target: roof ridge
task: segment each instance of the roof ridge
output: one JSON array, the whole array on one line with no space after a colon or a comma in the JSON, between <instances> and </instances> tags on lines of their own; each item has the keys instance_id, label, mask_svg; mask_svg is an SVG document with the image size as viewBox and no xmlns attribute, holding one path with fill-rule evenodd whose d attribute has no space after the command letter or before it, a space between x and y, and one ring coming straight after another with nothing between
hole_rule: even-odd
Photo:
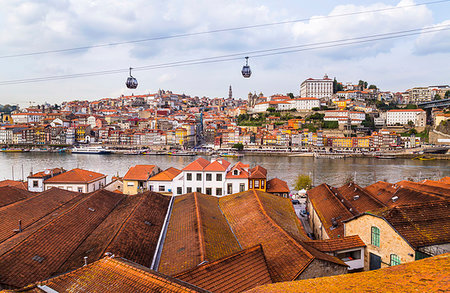
<instances>
[{"instance_id":1,"label":"roof ridge","mask_svg":"<svg viewBox=\"0 0 450 293\"><path fill-rule=\"evenodd\" d=\"M353 182L353 185L357 186L355 187L357 188L364 193L370 198L374 200L378 203L382 205L384 207L388 206L385 204L380 200L374 196L369 192L367 191L363 188L357 184Z\"/></svg>"},{"instance_id":2,"label":"roof ridge","mask_svg":"<svg viewBox=\"0 0 450 293\"><path fill-rule=\"evenodd\" d=\"M117 237L118 235L123 229L125 225L138 207L141 205L144 199L144 196L142 196L142 197L126 218L122 223L117 231L105 247L102 251L101 255L103 255L108 248L111 244ZM115 210L117 208L117 204L112 211L111 212ZM120 201L121 203L126 197Z\"/></svg>"},{"instance_id":3,"label":"roof ridge","mask_svg":"<svg viewBox=\"0 0 450 293\"><path fill-rule=\"evenodd\" d=\"M294 244L308 255L313 258L316 258L308 251L282 228L268 215L263 206L256 191L254 190L252 190L263 213L277 229L281 230L281 231L284 235L288 237L289 241L290 240L295 243Z\"/></svg>"},{"instance_id":4,"label":"roof ridge","mask_svg":"<svg viewBox=\"0 0 450 293\"><path fill-rule=\"evenodd\" d=\"M340 201L342 200L338 198L335 194L326 183L323 183L323 186L324 184L326 188L332 195L333 196L334 196L342 207L343 207L349 212L353 215L353 213L349 211L349 209L343 204L344 203ZM312 202L311 203L314 205ZM336 193L338 193L337 191Z\"/></svg>"},{"instance_id":5,"label":"roof ridge","mask_svg":"<svg viewBox=\"0 0 450 293\"><path fill-rule=\"evenodd\" d=\"M90 195L81 200L75 204L70 208L61 214L47 222L46 224L41 227L37 229L26 237L14 245L9 249L3 252L5 253L1 254L0 255L0 256L4 255L9 252L13 250L15 248L20 244L25 241L30 237L48 226L55 221L65 215L79 205L84 202L91 197L94 193L91 193ZM47 214L39 219L39 220L50 214L49 212L48 214ZM53 209L52 212L54 211Z\"/></svg>"},{"instance_id":6,"label":"roof ridge","mask_svg":"<svg viewBox=\"0 0 450 293\"><path fill-rule=\"evenodd\" d=\"M197 195L197 192L194 192L194 203L196 211L196 216L198 228L199 233L198 234L200 250L200 254L201 264L204 260L205 261L206 254L206 250L204 246L204 239L202 223L201 219L200 212Z\"/></svg>"}]
</instances>

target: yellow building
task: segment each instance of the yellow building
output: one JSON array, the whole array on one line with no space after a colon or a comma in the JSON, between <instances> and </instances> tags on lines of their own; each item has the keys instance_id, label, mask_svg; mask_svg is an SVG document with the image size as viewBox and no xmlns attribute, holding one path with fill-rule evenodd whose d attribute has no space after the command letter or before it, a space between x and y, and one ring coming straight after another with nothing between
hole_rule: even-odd
<instances>
[{"instance_id":1,"label":"yellow building","mask_svg":"<svg viewBox=\"0 0 450 293\"><path fill-rule=\"evenodd\" d=\"M267 187L266 180L267 182L267 170L259 165L258 165L251 169L250 168L249 185L249 189L257 190L266 191Z\"/></svg>"},{"instance_id":2,"label":"yellow building","mask_svg":"<svg viewBox=\"0 0 450 293\"><path fill-rule=\"evenodd\" d=\"M126 174L123 179L123 194L135 194L149 190L150 181L149 180L151 177L159 173L160 171L159 167L152 165L137 165L130 168Z\"/></svg>"}]
</instances>

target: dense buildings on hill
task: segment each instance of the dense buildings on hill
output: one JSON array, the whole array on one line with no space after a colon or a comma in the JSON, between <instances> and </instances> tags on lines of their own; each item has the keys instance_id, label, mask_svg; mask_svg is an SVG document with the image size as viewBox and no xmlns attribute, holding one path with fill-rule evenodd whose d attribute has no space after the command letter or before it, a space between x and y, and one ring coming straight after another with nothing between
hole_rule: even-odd
<instances>
[{"instance_id":1,"label":"dense buildings on hill","mask_svg":"<svg viewBox=\"0 0 450 293\"><path fill-rule=\"evenodd\" d=\"M421 90L417 88L400 93L383 92L372 85L368 89L363 82L357 85L337 83L326 76L322 79L307 79L302 83L300 96L276 94L269 96L250 94L248 99L195 97L161 90L153 94L124 96L93 101L67 101L58 106L45 105L14 110L10 113L2 113L0 124L0 144L5 145L25 146L37 148L41 146L68 146L94 143L117 147L144 147L152 149L189 148L203 146L226 148L242 143L246 148L318 148L339 145L333 142L334 138L370 137L381 131L389 131L396 137L395 142L389 145L351 143L346 148L371 150L391 148L407 148L419 146L427 136L424 131L426 124L433 124L437 127L448 120L445 108L432 111L430 116L413 104L436 99L446 99L450 94L450 86L427 87ZM308 136L321 136L313 142Z\"/></svg>"}]
</instances>

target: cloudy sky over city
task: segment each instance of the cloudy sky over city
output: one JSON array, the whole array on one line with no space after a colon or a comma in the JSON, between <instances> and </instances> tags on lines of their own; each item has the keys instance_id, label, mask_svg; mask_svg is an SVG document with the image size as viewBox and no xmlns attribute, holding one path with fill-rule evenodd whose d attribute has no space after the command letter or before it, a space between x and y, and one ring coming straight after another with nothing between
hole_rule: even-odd
<instances>
[{"instance_id":1,"label":"cloudy sky over city","mask_svg":"<svg viewBox=\"0 0 450 293\"><path fill-rule=\"evenodd\" d=\"M341 82L357 82L362 79L378 86L381 90L402 91L415 86L450 84L450 1L388 1L323 0L319 1L278 0L274 1L214 1L210 0L158 1L109 1L52 0L30 1L0 0L0 104L59 103L65 100L82 99L91 100L122 95L153 93L160 89L197 96L224 97L228 95L228 87L232 85L234 97L246 98L249 92L262 92L266 95L292 92L298 96L301 82L309 77L321 78L325 73ZM138 68L132 74L140 81L137 90L126 89L125 82L129 66ZM253 72L251 79L244 79L240 73L245 56L250 56L249 63ZM44 78L43 82L28 82L37 78ZM79 74L83 77L57 79ZM184 64L189 60L198 60L191 65Z\"/></svg>"}]
</instances>

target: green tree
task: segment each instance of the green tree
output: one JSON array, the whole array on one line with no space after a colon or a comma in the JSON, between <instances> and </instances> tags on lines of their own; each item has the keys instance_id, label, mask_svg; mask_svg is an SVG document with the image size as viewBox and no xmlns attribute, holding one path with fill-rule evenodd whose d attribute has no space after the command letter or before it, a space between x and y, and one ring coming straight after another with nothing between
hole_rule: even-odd
<instances>
[{"instance_id":1,"label":"green tree","mask_svg":"<svg viewBox=\"0 0 450 293\"><path fill-rule=\"evenodd\" d=\"M417 109L418 108L417 105L413 104L409 104L404 108L409 109Z\"/></svg>"},{"instance_id":2,"label":"green tree","mask_svg":"<svg viewBox=\"0 0 450 293\"><path fill-rule=\"evenodd\" d=\"M439 94L437 94L434 96L434 100L441 100L441 98Z\"/></svg>"},{"instance_id":3,"label":"green tree","mask_svg":"<svg viewBox=\"0 0 450 293\"><path fill-rule=\"evenodd\" d=\"M335 93L339 91L342 91L343 89L342 83L337 82L336 78L334 78L333 83L333 93Z\"/></svg>"},{"instance_id":4,"label":"green tree","mask_svg":"<svg viewBox=\"0 0 450 293\"><path fill-rule=\"evenodd\" d=\"M446 99L449 98L450 98L450 90L446 91L446 92L444 96Z\"/></svg>"},{"instance_id":5,"label":"green tree","mask_svg":"<svg viewBox=\"0 0 450 293\"><path fill-rule=\"evenodd\" d=\"M359 80L358 84L362 89L366 89L368 85L369 84L365 81L361 80Z\"/></svg>"},{"instance_id":6,"label":"green tree","mask_svg":"<svg viewBox=\"0 0 450 293\"><path fill-rule=\"evenodd\" d=\"M312 185L312 181L310 177L307 175L303 174L299 174L297 177L295 185L295 189L297 190L306 189L306 190L310 189Z\"/></svg>"},{"instance_id":7,"label":"green tree","mask_svg":"<svg viewBox=\"0 0 450 293\"><path fill-rule=\"evenodd\" d=\"M244 145L241 143L237 143L233 145L233 149L234 148L238 151L242 151L244 149Z\"/></svg>"},{"instance_id":8,"label":"green tree","mask_svg":"<svg viewBox=\"0 0 450 293\"><path fill-rule=\"evenodd\" d=\"M268 107L267 110L268 112L272 113L276 111L277 110L273 107Z\"/></svg>"},{"instance_id":9,"label":"green tree","mask_svg":"<svg viewBox=\"0 0 450 293\"><path fill-rule=\"evenodd\" d=\"M377 86L372 84L372 85L369 86L368 89L375 89L376 91L377 87Z\"/></svg>"},{"instance_id":10,"label":"green tree","mask_svg":"<svg viewBox=\"0 0 450 293\"><path fill-rule=\"evenodd\" d=\"M292 99L294 99L295 98L293 93L287 93L287 97L288 96Z\"/></svg>"}]
</instances>

